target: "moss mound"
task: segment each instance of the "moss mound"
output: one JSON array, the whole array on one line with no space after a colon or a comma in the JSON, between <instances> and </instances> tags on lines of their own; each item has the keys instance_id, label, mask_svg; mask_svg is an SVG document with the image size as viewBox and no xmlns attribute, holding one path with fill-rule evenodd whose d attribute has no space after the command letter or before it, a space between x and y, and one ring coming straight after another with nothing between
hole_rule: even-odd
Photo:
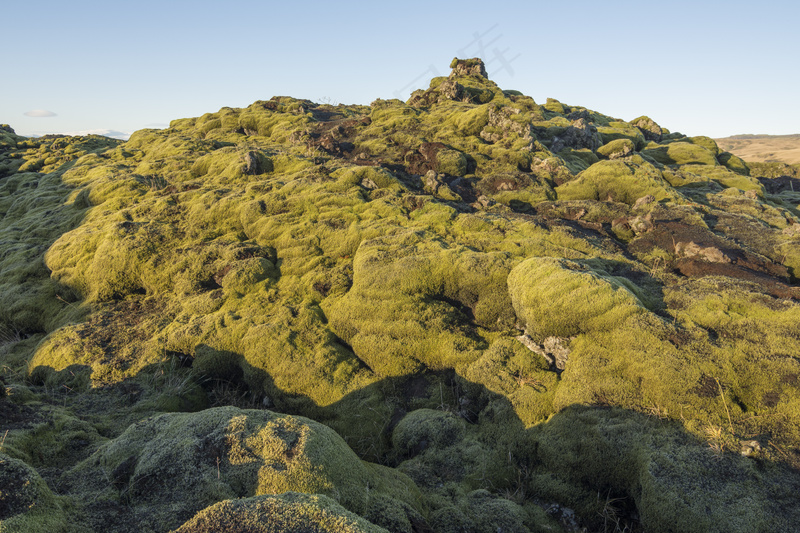
<instances>
[{"instance_id":1,"label":"moss mound","mask_svg":"<svg viewBox=\"0 0 800 533\"><path fill-rule=\"evenodd\" d=\"M61 501L51 491L36 470L21 461L0 452L0 522L4 531L15 532L29 532L34 533L60 530L65 524L66 516L62 509Z\"/></svg>"},{"instance_id":2,"label":"moss mound","mask_svg":"<svg viewBox=\"0 0 800 533\"><path fill-rule=\"evenodd\" d=\"M601 161L593 165L579 174L576 179L556 188L558 198L562 200L579 200L586 199L593 200L622 202L632 205L639 199L647 195L653 195L658 201L672 197L673 193L663 179L660 171L651 164L640 159L636 161Z\"/></svg>"},{"instance_id":3,"label":"moss mound","mask_svg":"<svg viewBox=\"0 0 800 533\"><path fill-rule=\"evenodd\" d=\"M101 493L113 498L115 494L130 505L149 515L154 527L161 530L178 526L174 521L222 500L291 492L329 496L351 511L362 515L369 512L371 503L370 487L387 497L382 503L392 502L398 507L420 505L413 483L378 466L363 463L331 429L311 420L264 411L242 410L232 407L218 407L194 414L167 414L148 419L132 426L121 435L98 450L93 456L70 472L72 480L100 475L110 481Z\"/></svg>"},{"instance_id":4,"label":"moss mound","mask_svg":"<svg viewBox=\"0 0 800 533\"><path fill-rule=\"evenodd\" d=\"M527 331L536 338L554 337L570 337L584 332L609 330L623 323L628 318L646 311L634 294L630 282L594 271L579 263L552 258L531 258L521 263L512 270L508 277L509 290L516 314L524 321Z\"/></svg>"},{"instance_id":5,"label":"moss mound","mask_svg":"<svg viewBox=\"0 0 800 533\"><path fill-rule=\"evenodd\" d=\"M407 375L425 367L435 369L452 368L475 358L483 343L476 327L494 328L508 326L514 317L505 289L505 276L509 268L507 254L475 254L463 249L450 247L442 240L429 238L423 233L412 232L362 243L354 259L352 289L339 299L332 299L323 306L333 331L352 347L355 354L375 372L383 376ZM465 323L465 317L471 317L473 324ZM403 343L392 342L398 338L404 339Z\"/></svg>"},{"instance_id":6,"label":"moss mound","mask_svg":"<svg viewBox=\"0 0 800 533\"><path fill-rule=\"evenodd\" d=\"M660 163L667 165L687 165L692 164L713 165L717 165L716 154L702 144L698 144L687 142L672 142L662 146L642 149L642 154L647 156Z\"/></svg>"},{"instance_id":7,"label":"moss mound","mask_svg":"<svg viewBox=\"0 0 800 533\"><path fill-rule=\"evenodd\" d=\"M201 511L191 519L176 529L174 533L210 533L220 531L235 533L303 533L311 531L323 533L378 533L387 531L370 523L345 509L335 501L326 496L290 492L277 496L269 495L225 501L213 505Z\"/></svg>"},{"instance_id":8,"label":"moss mound","mask_svg":"<svg viewBox=\"0 0 800 533\"><path fill-rule=\"evenodd\" d=\"M603 505L598 522L624 524L623 517L633 503L645 531L705 532L710 531L789 531L799 518L795 511L783 512L778 510L796 488L796 479L765 478L759 468L741 455L717 454L701 443L697 443L672 426L618 410L572 408L561 413L543 429L539 444L540 456L547 471L579 483L606 489L598 498ZM585 503L596 507L596 501ZM558 484L550 484L556 491Z\"/></svg>"}]
</instances>

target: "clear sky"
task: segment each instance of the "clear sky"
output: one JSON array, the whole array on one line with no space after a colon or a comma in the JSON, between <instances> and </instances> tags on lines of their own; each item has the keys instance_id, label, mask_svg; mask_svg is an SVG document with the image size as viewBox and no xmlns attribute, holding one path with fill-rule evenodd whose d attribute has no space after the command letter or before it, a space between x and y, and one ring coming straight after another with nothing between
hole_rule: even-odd
<instances>
[{"instance_id":1,"label":"clear sky","mask_svg":"<svg viewBox=\"0 0 800 533\"><path fill-rule=\"evenodd\" d=\"M243 107L279 94L335 103L367 104L377 98L406 98L414 88L426 87L431 76L448 74L452 57L483 57L490 78L503 88L519 90L543 104L548 96L626 120L645 114L672 131L717 137L743 133L800 134L800 1L677 0L670 2L624 1L491 1L317 2L281 2L232 0L86 1L3 1L3 75L0 84L0 123L8 123L21 135L107 130L129 133L145 127L164 127L173 119L213 112L224 106Z\"/></svg>"}]
</instances>

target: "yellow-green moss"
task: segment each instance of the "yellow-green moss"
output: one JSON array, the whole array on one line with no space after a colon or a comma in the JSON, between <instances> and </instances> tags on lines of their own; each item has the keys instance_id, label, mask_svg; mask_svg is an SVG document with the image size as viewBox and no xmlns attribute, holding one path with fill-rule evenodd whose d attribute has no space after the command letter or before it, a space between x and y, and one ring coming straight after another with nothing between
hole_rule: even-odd
<instances>
[{"instance_id":1,"label":"yellow-green moss","mask_svg":"<svg viewBox=\"0 0 800 533\"><path fill-rule=\"evenodd\" d=\"M600 161L579 174L577 179L556 187L556 192L560 200L593 200L622 202L632 205L640 198L649 194L654 196L658 200L668 199L675 196L659 170L649 163L641 162L615 160L613 161Z\"/></svg>"},{"instance_id":2,"label":"yellow-green moss","mask_svg":"<svg viewBox=\"0 0 800 533\"><path fill-rule=\"evenodd\" d=\"M522 319L531 336L540 339L550 336L569 337L582 332L611 329L623 323L628 317L645 312L644 308L628 287L629 281L598 273L576 262L544 257L535 257L523 261L512 270L508 279L509 292L517 315Z\"/></svg>"},{"instance_id":3,"label":"yellow-green moss","mask_svg":"<svg viewBox=\"0 0 800 533\"><path fill-rule=\"evenodd\" d=\"M597 149L598 156L608 159L615 159L629 155L631 155L635 150L635 143L628 138L623 138L619 139L616 139L609 142Z\"/></svg>"},{"instance_id":4,"label":"yellow-green moss","mask_svg":"<svg viewBox=\"0 0 800 533\"><path fill-rule=\"evenodd\" d=\"M620 139L627 139L633 142L637 150L641 150L645 143L645 139L640 130L636 127L628 123L619 121L612 121L604 126L598 126L598 131L602 137L603 145L612 141Z\"/></svg>"},{"instance_id":5,"label":"yellow-green moss","mask_svg":"<svg viewBox=\"0 0 800 533\"><path fill-rule=\"evenodd\" d=\"M690 164L713 165L718 164L714 153L701 144L696 144L688 142L671 142L657 148L650 148L642 150L642 154L647 156L662 164L669 165L686 165Z\"/></svg>"},{"instance_id":6,"label":"yellow-green moss","mask_svg":"<svg viewBox=\"0 0 800 533\"><path fill-rule=\"evenodd\" d=\"M334 500L324 495L312 495L294 492L288 492L280 495L265 495L219 502L201 511L174 531L174 533L210 533L214 531L224 531L232 533L298 533L311 530L323 533L385 533L386 530L371 523L345 509Z\"/></svg>"}]
</instances>

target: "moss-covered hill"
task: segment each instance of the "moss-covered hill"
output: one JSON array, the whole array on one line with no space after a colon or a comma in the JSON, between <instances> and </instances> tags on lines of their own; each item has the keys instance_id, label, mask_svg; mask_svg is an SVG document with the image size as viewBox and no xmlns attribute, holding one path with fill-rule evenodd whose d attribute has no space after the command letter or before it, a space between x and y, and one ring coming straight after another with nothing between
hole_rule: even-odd
<instances>
[{"instance_id":1,"label":"moss-covered hill","mask_svg":"<svg viewBox=\"0 0 800 533\"><path fill-rule=\"evenodd\" d=\"M139 130L126 143L100 137L20 138L6 125L0 133L0 532L253 531L532 532L538 531L785 532L800 530L800 182L794 168L746 164L708 139L671 133L648 117L625 121L551 99L543 104L490 82L480 60L454 60L451 72L405 102L377 100L369 106L332 106L283 97L173 122L167 130Z\"/></svg>"}]
</instances>

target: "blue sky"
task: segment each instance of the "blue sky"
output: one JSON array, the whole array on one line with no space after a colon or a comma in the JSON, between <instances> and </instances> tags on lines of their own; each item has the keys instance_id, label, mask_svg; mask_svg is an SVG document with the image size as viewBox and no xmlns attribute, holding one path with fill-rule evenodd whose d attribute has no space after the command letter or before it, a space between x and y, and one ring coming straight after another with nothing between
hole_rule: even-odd
<instances>
[{"instance_id":1,"label":"blue sky","mask_svg":"<svg viewBox=\"0 0 800 533\"><path fill-rule=\"evenodd\" d=\"M367 104L377 98L406 98L414 88L425 87L432 76L449 74L449 61L456 56L483 56L490 78L503 88L519 90L543 104L548 96L626 120L646 114L671 131L718 137L742 133L800 134L800 2L691 1L655 2L628 1L424 2L409 0L401 3L307 2L290 6L288 2L148 0L135 2L39 0L35 2L8 2L3 6L5 75L0 88L0 120L24 135L102 130L129 132L146 127L165 127L172 119L195 116L227 106L240 107L280 94L318 101ZM35 111L49 111L57 116L25 116Z\"/></svg>"}]
</instances>

